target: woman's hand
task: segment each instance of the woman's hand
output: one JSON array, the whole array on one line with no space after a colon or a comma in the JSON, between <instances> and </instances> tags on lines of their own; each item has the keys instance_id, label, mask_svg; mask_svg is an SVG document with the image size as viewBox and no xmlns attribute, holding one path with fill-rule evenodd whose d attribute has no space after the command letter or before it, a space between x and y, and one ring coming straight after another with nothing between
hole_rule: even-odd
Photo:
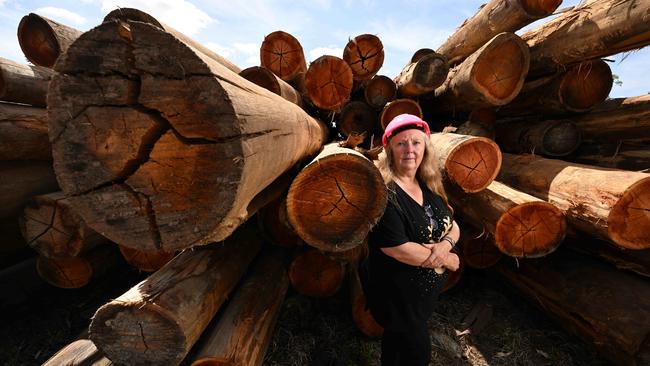
<instances>
[{"instance_id":1,"label":"woman's hand","mask_svg":"<svg viewBox=\"0 0 650 366\"><path fill-rule=\"evenodd\" d=\"M452 252L449 252L443 261L443 266L451 271L457 271L460 265L460 261L458 255Z\"/></svg>"}]
</instances>

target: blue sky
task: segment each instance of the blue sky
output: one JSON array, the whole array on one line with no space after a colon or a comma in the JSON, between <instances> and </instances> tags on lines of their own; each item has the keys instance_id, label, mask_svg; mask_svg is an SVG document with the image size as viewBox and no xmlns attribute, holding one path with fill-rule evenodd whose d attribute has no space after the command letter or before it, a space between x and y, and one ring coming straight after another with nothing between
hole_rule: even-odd
<instances>
[{"instance_id":1,"label":"blue sky","mask_svg":"<svg viewBox=\"0 0 650 366\"><path fill-rule=\"evenodd\" d=\"M26 14L34 12L83 31L98 25L108 12L118 7L133 7L143 10L204 44L243 68L259 64L259 49L265 35L276 30L283 30L292 34L301 42L308 62L323 54L332 54L340 57L349 38L365 33L375 34L382 40L385 50L384 64L379 74L395 77L417 49L425 47L436 49L468 17L474 14L484 0L408 0L401 1L349 0L189 0L89 0L25 1L0 0L0 56L21 62L26 62L18 44L16 32L19 21ZM615 61L609 65L624 85L613 87L610 97L636 96L650 92L650 80L646 70L650 62L650 47L641 50L609 58ZM578 4L580 0L564 0L560 8ZM539 25L539 21L525 29Z\"/></svg>"}]
</instances>

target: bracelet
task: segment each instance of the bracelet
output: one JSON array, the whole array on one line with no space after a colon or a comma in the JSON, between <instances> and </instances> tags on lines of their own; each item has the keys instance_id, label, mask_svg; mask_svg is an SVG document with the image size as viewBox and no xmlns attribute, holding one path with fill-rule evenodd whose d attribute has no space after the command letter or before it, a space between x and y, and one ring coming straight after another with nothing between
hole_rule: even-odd
<instances>
[{"instance_id":1,"label":"bracelet","mask_svg":"<svg viewBox=\"0 0 650 366\"><path fill-rule=\"evenodd\" d=\"M451 244L451 249L455 248L456 242L448 236L446 236L441 239L447 241Z\"/></svg>"}]
</instances>

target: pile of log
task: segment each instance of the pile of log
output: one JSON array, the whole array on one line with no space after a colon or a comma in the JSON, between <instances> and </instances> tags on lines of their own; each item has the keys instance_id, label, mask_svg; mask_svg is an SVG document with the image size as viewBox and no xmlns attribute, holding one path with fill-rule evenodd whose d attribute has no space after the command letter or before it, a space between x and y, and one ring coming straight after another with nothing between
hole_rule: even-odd
<instances>
[{"instance_id":1,"label":"pile of log","mask_svg":"<svg viewBox=\"0 0 650 366\"><path fill-rule=\"evenodd\" d=\"M556 11L561 0L492 0L464 23L437 49L417 49L398 76L380 75L385 50L379 36L364 33L350 39L340 57L327 55L308 62L299 39L281 30L268 34L260 45L260 65L243 69L141 10L123 8L107 14L103 23L84 33L32 13L21 21L18 33L22 50L35 67L0 59L0 174L0 200L2 228L13 228L39 256L30 263L47 282L62 288L82 287L121 258L150 276L95 312L87 339L80 339L53 356L48 365L95 363L178 365L191 354L193 365L261 364L287 289L315 298L331 296L348 287L352 317L362 334L377 338L383 331L367 310L356 267L368 256L367 235L384 213L387 191L376 164L382 131L394 116L409 112L430 122L434 159L463 232L459 249L462 268L495 269L569 329L596 345L611 361L643 364L649 329L616 320L623 314L647 315L648 303L621 300L604 315L593 304L628 286L639 294L649 291L650 205L650 137L650 104L647 96L607 100L614 77L604 57L650 44L649 4L617 0L587 1L519 37L513 32ZM463 271L456 271L445 286L446 291L459 281ZM521 267L509 267L508 257L518 258ZM606 337L618 341L604 345Z\"/></svg>"}]
</instances>

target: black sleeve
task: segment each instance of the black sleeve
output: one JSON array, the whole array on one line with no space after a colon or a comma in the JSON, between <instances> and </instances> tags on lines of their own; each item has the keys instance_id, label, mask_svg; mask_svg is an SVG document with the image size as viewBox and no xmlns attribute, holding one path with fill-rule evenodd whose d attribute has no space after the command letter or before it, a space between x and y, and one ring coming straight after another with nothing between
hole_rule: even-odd
<instances>
[{"instance_id":1,"label":"black sleeve","mask_svg":"<svg viewBox=\"0 0 650 366\"><path fill-rule=\"evenodd\" d=\"M406 233L403 215L397 208L393 202L389 201L382 217L377 225L373 229L370 236L369 244L380 248L385 247L394 247L410 241Z\"/></svg>"}]
</instances>

